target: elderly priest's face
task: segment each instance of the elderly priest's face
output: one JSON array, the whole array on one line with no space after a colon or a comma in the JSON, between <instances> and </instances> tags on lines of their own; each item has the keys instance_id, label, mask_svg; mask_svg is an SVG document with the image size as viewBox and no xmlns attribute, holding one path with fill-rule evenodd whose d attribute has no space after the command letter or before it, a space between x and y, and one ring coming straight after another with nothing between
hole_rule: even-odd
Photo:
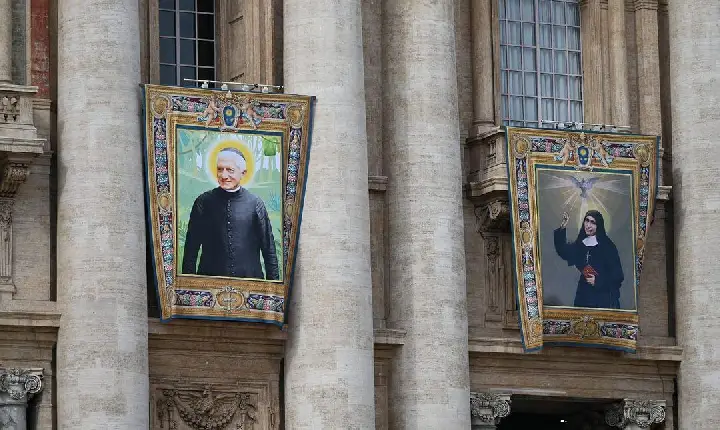
<instances>
[{"instance_id":1,"label":"elderly priest's face","mask_svg":"<svg viewBox=\"0 0 720 430\"><path fill-rule=\"evenodd\" d=\"M221 188L225 190L234 190L238 188L240 182L246 173L246 166L244 161L240 155L227 152L222 152L218 155L217 164L217 180Z\"/></svg>"}]
</instances>

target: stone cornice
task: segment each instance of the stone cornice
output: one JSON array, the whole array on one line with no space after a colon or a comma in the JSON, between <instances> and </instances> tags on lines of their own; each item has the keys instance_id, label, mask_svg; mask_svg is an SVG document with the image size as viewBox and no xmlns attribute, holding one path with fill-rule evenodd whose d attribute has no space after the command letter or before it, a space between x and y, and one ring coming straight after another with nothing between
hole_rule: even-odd
<instances>
[{"instance_id":1,"label":"stone cornice","mask_svg":"<svg viewBox=\"0 0 720 430\"><path fill-rule=\"evenodd\" d=\"M376 176L370 175L372 176L368 176L368 186L370 191L380 191L382 192L387 190L388 178L387 176Z\"/></svg>"},{"instance_id":2,"label":"stone cornice","mask_svg":"<svg viewBox=\"0 0 720 430\"><path fill-rule=\"evenodd\" d=\"M658 8L658 0L633 0L634 6L635 11L640 10L657 10Z\"/></svg>"},{"instance_id":3,"label":"stone cornice","mask_svg":"<svg viewBox=\"0 0 720 430\"><path fill-rule=\"evenodd\" d=\"M217 333L222 332L224 342L240 344L248 343L257 344L259 339L263 339L260 343L271 345L282 345L287 339L287 332L274 326L248 323L228 322L204 320L184 320L180 319L164 322L157 318L148 318L148 330L150 339L160 340L181 341L190 337L197 340L205 339L212 342L217 342ZM378 328L374 330L374 346L394 346L403 344L406 331L397 329Z\"/></svg>"},{"instance_id":4,"label":"stone cornice","mask_svg":"<svg viewBox=\"0 0 720 430\"><path fill-rule=\"evenodd\" d=\"M678 362L682 361L683 349L678 346L661 346L639 345L635 354L627 353L619 353L607 351L596 351L595 355L600 358L612 355L619 359L628 360L657 361L661 361ZM471 355L476 354L514 354L525 355L521 342L519 338L502 338L480 337L471 337L469 340L469 351ZM551 348L547 348L548 358L555 357L556 352ZM577 350L578 354L584 353L584 350ZM562 351L563 356L567 355Z\"/></svg>"}]
</instances>

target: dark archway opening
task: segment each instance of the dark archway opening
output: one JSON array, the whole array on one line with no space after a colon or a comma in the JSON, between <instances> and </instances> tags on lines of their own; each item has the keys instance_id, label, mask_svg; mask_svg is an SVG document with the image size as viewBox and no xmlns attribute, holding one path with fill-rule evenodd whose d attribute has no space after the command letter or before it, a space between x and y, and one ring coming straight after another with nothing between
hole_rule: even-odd
<instances>
[{"instance_id":1,"label":"dark archway opening","mask_svg":"<svg viewBox=\"0 0 720 430\"><path fill-rule=\"evenodd\" d=\"M543 430L612 430L604 421L605 412L613 403L605 400L599 400L564 398L559 398L524 396L513 396L510 415L502 420L497 427L498 430L520 430L524 429Z\"/></svg>"}]
</instances>

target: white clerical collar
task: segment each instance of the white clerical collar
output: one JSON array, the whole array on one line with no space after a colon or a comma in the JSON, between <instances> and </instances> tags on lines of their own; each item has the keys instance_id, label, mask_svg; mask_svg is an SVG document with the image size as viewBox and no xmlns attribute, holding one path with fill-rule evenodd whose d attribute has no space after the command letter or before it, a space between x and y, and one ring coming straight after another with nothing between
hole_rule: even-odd
<instances>
[{"instance_id":1,"label":"white clerical collar","mask_svg":"<svg viewBox=\"0 0 720 430\"><path fill-rule=\"evenodd\" d=\"M223 191L234 193L238 191L243 187L239 185L237 188L230 190L225 190Z\"/></svg>"},{"instance_id":2,"label":"white clerical collar","mask_svg":"<svg viewBox=\"0 0 720 430\"><path fill-rule=\"evenodd\" d=\"M597 239L595 235L591 236L586 237L583 241L582 241L584 245L589 246L596 246L598 243Z\"/></svg>"}]
</instances>

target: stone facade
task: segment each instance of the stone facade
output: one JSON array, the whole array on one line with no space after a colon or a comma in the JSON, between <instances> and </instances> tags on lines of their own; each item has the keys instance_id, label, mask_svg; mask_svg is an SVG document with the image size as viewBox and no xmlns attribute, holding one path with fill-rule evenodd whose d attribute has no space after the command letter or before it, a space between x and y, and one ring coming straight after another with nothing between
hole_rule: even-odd
<instances>
[{"instance_id":1,"label":"stone facade","mask_svg":"<svg viewBox=\"0 0 720 430\"><path fill-rule=\"evenodd\" d=\"M592 404L596 428L720 429L720 354L716 279L717 167L710 149L720 132L720 29L720 8L715 0L581 0L585 121L629 126L635 132L661 135L664 150L662 184L639 294L640 335L637 354L582 348L553 347L532 355L522 353L512 278L499 74L499 0L331 0L215 1L220 79L284 84L288 91L318 95L311 162L289 331L249 324L189 320L163 323L157 319L153 286L147 282L142 176L139 83L159 81L157 0L0 0L0 366L0 427L49 429L138 428L166 429L453 428L498 428L535 404ZM312 305L320 301L343 304L322 315ZM16 399L2 383L30 388ZM42 376L40 388L24 384L28 375Z\"/></svg>"}]
</instances>

